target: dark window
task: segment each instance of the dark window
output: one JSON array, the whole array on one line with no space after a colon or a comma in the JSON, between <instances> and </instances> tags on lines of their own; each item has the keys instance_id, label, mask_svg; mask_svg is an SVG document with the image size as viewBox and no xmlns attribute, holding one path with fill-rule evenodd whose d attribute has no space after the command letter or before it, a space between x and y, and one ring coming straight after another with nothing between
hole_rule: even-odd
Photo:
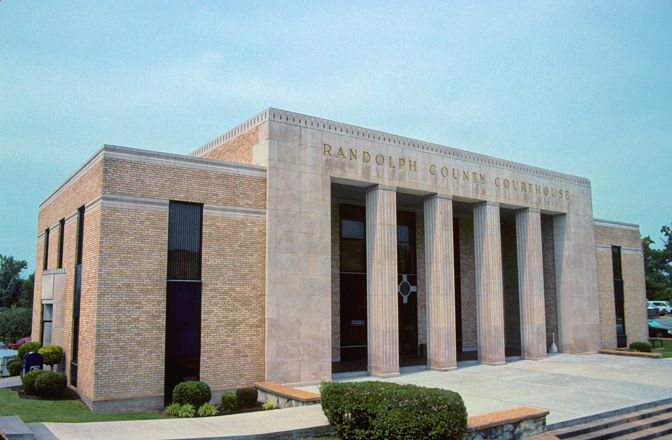
<instances>
[{"instance_id":1,"label":"dark window","mask_svg":"<svg viewBox=\"0 0 672 440\"><path fill-rule=\"evenodd\" d=\"M53 312L53 304L42 304L42 323L41 344L44 346L51 345Z\"/></svg>"},{"instance_id":2,"label":"dark window","mask_svg":"<svg viewBox=\"0 0 672 440\"><path fill-rule=\"evenodd\" d=\"M365 217L365 207L352 205L340 205L340 272L357 273L366 273L366 250Z\"/></svg>"},{"instance_id":3,"label":"dark window","mask_svg":"<svg viewBox=\"0 0 672 440\"><path fill-rule=\"evenodd\" d=\"M85 207L83 205L78 211L77 243L76 264L81 266L82 262L83 249L84 233Z\"/></svg>"},{"instance_id":4,"label":"dark window","mask_svg":"<svg viewBox=\"0 0 672 440\"><path fill-rule=\"evenodd\" d=\"M63 255L64 239L64 235L65 219L61 219L59 223L59 234L58 251L57 268L60 268L59 269L63 267Z\"/></svg>"},{"instance_id":5,"label":"dark window","mask_svg":"<svg viewBox=\"0 0 672 440\"><path fill-rule=\"evenodd\" d=\"M168 280L201 280L201 240L202 218L202 205L176 202L171 202L169 208L168 255Z\"/></svg>"},{"instance_id":6,"label":"dark window","mask_svg":"<svg viewBox=\"0 0 672 440\"><path fill-rule=\"evenodd\" d=\"M462 322L461 309L462 311L461 294L461 271L460 248L459 218L453 218L453 236L454 258L455 302L456 342L457 346L456 351L461 352L463 347Z\"/></svg>"},{"instance_id":7,"label":"dark window","mask_svg":"<svg viewBox=\"0 0 672 440\"><path fill-rule=\"evenodd\" d=\"M397 211L397 247L398 269L398 291L397 295L398 302L399 348L400 356L418 356L417 288L416 247L416 221L414 212Z\"/></svg>"},{"instance_id":8,"label":"dark window","mask_svg":"<svg viewBox=\"0 0 672 440\"><path fill-rule=\"evenodd\" d=\"M178 202L170 202L168 232L166 323L164 399L166 405L170 403L174 387L181 382L192 380L199 380L201 345L201 304L202 216L202 205Z\"/></svg>"},{"instance_id":9,"label":"dark window","mask_svg":"<svg viewBox=\"0 0 672 440\"><path fill-rule=\"evenodd\" d=\"M616 246L612 246L612 257L613 275L614 289L615 311L616 318L617 344L618 347L627 347L627 339L625 322L624 303L624 283L622 277L621 254L621 248Z\"/></svg>"},{"instance_id":10,"label":"dark window","mask_svg":"<svg viewBox=\"0 0 672 440\"><path fill-rule=\"evenodd\" d=\"M49 244L49 237L50 231L48 227L45 231L44 246L43 266L43 270L47 270L48 268L48 264Z\"/></svg>"}]
</instances>

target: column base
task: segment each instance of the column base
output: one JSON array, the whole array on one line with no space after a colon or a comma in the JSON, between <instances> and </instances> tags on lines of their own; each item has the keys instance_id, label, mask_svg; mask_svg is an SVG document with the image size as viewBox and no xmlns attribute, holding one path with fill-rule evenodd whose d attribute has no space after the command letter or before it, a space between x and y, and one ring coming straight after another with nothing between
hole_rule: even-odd
<instances>
[{"instance_id":1,"label":"column base","mask_svg":"<svg viewBox=\"0 0 672 440\"><path fill-rule=\"evenodd\" d=\"M482 365L496 366L505 365L506 363L506 361L486 361L482 360L482 361L478 362Z\"/></svg>"},{"instance_id":2,"label":"column base","mask_svg":"<svg viewBox=\"0 0 672 440\"><path fill-rule=\"evenodd\" d=\"M428 370L437 371L451 371L456 370L458 369L457 365L437 366L432 366L428 365L427 368Z\"/></svg>"},{"instance_id":3,"label":"column base","mask_svg":"<svg viewBox=\"0 0 672 440\"><path fill-rule=\"evenodd\" d=\"M386 373L376 372L370 371L372 372L368 372L369 376L380 378L388 378L399 377L401 373L397 372L392 372Z\"/></svg>"},{"instance_id":4,"label":"column base","mask_svg":"<svg viewBox=\"0 0 672 440\"><path fill-rule=\"evenodd\" d=\"M532 361L547 359L547 355L533 355L529 356L523 356L522 359L525 360L534 360Z\"/></svg>"}]
</instances>

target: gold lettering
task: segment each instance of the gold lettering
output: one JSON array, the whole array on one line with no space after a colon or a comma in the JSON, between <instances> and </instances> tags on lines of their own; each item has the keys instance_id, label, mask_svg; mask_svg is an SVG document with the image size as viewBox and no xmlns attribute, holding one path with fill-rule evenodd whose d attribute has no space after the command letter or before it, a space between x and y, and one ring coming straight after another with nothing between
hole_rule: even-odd
<instances>
[{"instance_id":1,"label":"gold lettering","mask_svg":"<svg viewBox=\"0 0 672 440\"><path fill-rule=\"evenodd\" d=\"M399 158L399 168L401 169L405 166L406 162L405 159L401 158Z\"/></svg>"},{"instance_id":2,"label":"gold lettering","mask_svg":"<svg viewBox=\"0 0 672 440\"><path fill-rule=\"evenodd\" d=\"M535 185L535 188L536 194L541 194L541 187L539 185Z\"/></svg>"},{"instance_id":3,"label":"gold lettering","mask_svg":"<svg viewBox=\"0 0 672 440\"><path fill-rule=\"evenodd\" d=\"M384 163L384 157L382 155L378 154L375 159L377 164L379 165L383 165Z\"/></svg>"},{"instance_id":4,"label":"gold lettering","mask_svg":"<svg viewBox=\"0 0 672 440\"><path fill-rule=\"evenodd\" d=\"M478 174L479 173L473 172L472 173L474 179L474 183L478 183L478 182L477 178Z\"/></svg>"},{"instance_id":5,"label":"gold lettering","mask_svg":"<svg viewBox=\"0 0 672 440\"><path fill-rule=\"evenodd\" d=\"M496 177L494 183L495 181L495 186L500 187L500 178L498 177Z\"/></svg>"},{"instance_id":6,"label":"gold lettering","mask_svg":"<svg viewBox=\"0 0 672 440\"><path fill-rule=\"evenodd\" d=\"M417 161L409 160L409 171L412 171L417 172Z\"/></svg>"},{"instance_id":7,"label":"gold lettering","mask_svg":"<svg viewBox=\"0 0 672 440\"><path fill-rule=\"evenodd\" d=\"M363 163L369 163L371 161L371 157L369 153L365 151L364 150L362 155L363 161Z\"/></svg>"},{"instance_id":8,"label":"gold lettering","mask_svg":"<svg viewBox=\"0 0 672 440\"><path fill-rule=\"evenodd\" d=\"M391 156L389 156L389 167L391 168L395 168L397 167L393 165L393 161Z\"/></svg>"},{"instance_id":9,"label":"gold lettering","mask_svg":"<svg viewBox=\"0 0 672 440\"><path fill-rule=\"evenodd\" d=\"M529 191L529 192L533 192L533 185L528 183Z\"/></svg>"},{"instance_id":10,"label":"gold lettering","mask_svg":"<svg viewBox=\"0 0 672 440\"><path fill-rule=\"evenodd\" d=\"M554 187L553 189L552 187L551 192L552 197L556 197L557 195L556 189Z\"/></svg>"},{"instance_id":11,"label":"gold lettering","mask_svg":"<svg viewBox=\"0 0 672 440\"><path fill-rule=\"evenodd\" d=\"M453 168L452 173L454 179L459 179L460 173L459 175L459 170Z\"/></svg>"},{"instance_id":12,"label":"gold lettering","mask_svg":"<svg viewBox=\"0 0 672 440\"><path fill-rule=\"evenodd\" d=\"M527 192L527 187L526 183L521 182L521 191L526 192Z\"/></svg>"},{"instance_id":13,"label":"gold lettering","mask_svg":"<svg viewBox=\"0 0 672 440\"><path fill-rule=\"evenodd\" d=\"M481 180L482 185L483 184L485 184L485 176L479 173L479 176Z\"/></svg>"},{"instance_id":14,"label":"gold lettering","mask_svg":"<svg viewBox=\"0 0 672 440\"><path fill-rule=\"evenodd\" d=\"M442 167L441 172L442 176L444 177L448 177L449 173L448 169L446 167Z\"/></svg>"},{"instance_id":15,"label":"gold lettering","mask_svg":"<svg viewBox=\"0 0 672 440\"><path fill-rule=\"evenodd\" d=\"M357 150L350 149L350 160L357 160Z\"/></svg>"},{"instance_id":16,"label":"gold lettering","mask_svg":"<svg viewBox=\"0 0 672 440\"><path fill-rule=\"evenodd\" d=\"M569 197L569 191L567 190L565 190L565 197L568 201Z\"/></svg>"},{"instance_id":17,"label":"gold lettering","mask_svg":"<svg viewBox=\"0 0 672 440\"><path fill-rule=\"evenodd\" d=\"M564 198L564 195L562 190L559 190L559 198L562 199Z\"/></svg>"},{"instance_id":18,"label":"gold lettering","mask_svg":"<svg viewBox=\"0 0 672 440\"><path fill-rule=\"evenodd\" d=\"M512 181L512 185L514 191L515 190L517 191L518 190L517 185L520 182L516 181Z\"/></svg>"},{"instance_id":19,"label":"gold lettering","mask_svg":"<svg viewBox=\"0 0 672 440\"><path fill-rule=\"evenodd\" d=\"M323 144L323 148L324 150L323 155L326 156L332 157L331 150L332 147L328 144L324 143L326 144Z\"/></svg>"},{"instance_id":20,"label":"gold lettering","mask_svg":"<svg viewBox=\"0 0 672 440\"><path fill-rule=\"evenodd\" d=\"M504 179L503 183L504 187L508 189L510 185L510 181L508 179Z\"/></svg>"},{"instance_id":21,"label":"gold lettering","mask_svg":"<svg viewBox=\"0 0 672 440\"><path fill-rule=\"evenodd\" d=\"M548 187L544 187L543 192L545 196L548 196L549 194L549 189Z\"/></svg>"},{"instance_id":22,"label":"gold lettering","mask_svg":"<svg viewBox=\"0 0 672 440\"><path fill-rule=\"evenodd\" d=\"M436 167L436 165L430 165L429 169L430 173L430 174L435 175L436 175L435 171Z\"/></svg>"},{"instance_id":23,"label":"gold lettering","mask_svg":"<svg viewBox=\"0 0 672 440\"><path fill-rule=\"evenodd\" d=\"M342 157L343 159L347 159L346 158L343 152L342 148L339 148L337 155L337 157Z\"/></svg>"},{"instance_id":24,"label":"gold lettering","mask_svg":"<svg viewBox=\"0 0 672 440\"><path fill-rule=\"evenodd\" d=\"M467 171L463 171L463 180L467 181L471 180L469 178L468 172Z\"/></svg>"}]
</instances>

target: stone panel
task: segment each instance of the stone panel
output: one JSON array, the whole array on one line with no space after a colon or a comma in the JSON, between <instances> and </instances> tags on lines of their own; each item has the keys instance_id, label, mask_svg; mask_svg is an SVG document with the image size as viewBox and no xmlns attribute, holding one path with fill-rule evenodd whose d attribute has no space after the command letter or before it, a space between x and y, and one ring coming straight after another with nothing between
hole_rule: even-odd
<instances>
[{"instance_id":1,"label":"stone panel","mask_svg":"<svg viewBox=\"0 0 672 440\"><path fill-rule=\"evenodd\" d=\"M477 350L477 320L476 297L475 274L474 233L474 229L473 220L469 218L459 218L460 254L461 285L462 323L463 351L472 351Z\"/></svg>"},{"instance_id":2,"label":"stone panel","mask_svg":"<svg viewBox=\"0 0 672 440\"><path fill-rule=\"evenodd\" d=\"M554 336L557 344L558 332L557 307L555 269L555 263L553 225L553 217L541 214L543 266L544 276L545 318L546 324L547 351L551 348Z\"/></svg>"}]
</instances>

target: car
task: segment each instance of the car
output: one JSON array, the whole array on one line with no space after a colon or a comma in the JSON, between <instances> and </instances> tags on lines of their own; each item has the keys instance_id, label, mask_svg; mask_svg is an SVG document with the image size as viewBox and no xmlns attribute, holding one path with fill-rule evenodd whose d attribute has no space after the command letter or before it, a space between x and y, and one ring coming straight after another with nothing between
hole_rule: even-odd
<instances>
[{"instance_id":1,"label":"car","mask_svg":"<svg viewBox=\"0 0 672 440\"><path fill-rule=\"evenodd\" d=\"M672 327L665 325L661 324L654 320L648 320L649 336L651 338L672 338Z\"/></svg>"},{"instance_id":2,"label":"car","mask_svg":"<svg viewBox=\"0 0 672 440\"><path fill-rule=\"evenodd\" d=\"M672 313L672 307L667 302L663 301L648 301L648 306L651 307L658 308L659 312L661 316Z\"/></svg>"},{"instance_id":3,"label":"car","mask_svg":"<svg viewBox=\"0 0 672 440\"><path fill-rule=\"evenodd\" d=\"M6 345L8 349L16 350L25 343L27 342L31 342L31 337L25 337L20 339L15 343Z\"/></svg>"}]
</instances>

